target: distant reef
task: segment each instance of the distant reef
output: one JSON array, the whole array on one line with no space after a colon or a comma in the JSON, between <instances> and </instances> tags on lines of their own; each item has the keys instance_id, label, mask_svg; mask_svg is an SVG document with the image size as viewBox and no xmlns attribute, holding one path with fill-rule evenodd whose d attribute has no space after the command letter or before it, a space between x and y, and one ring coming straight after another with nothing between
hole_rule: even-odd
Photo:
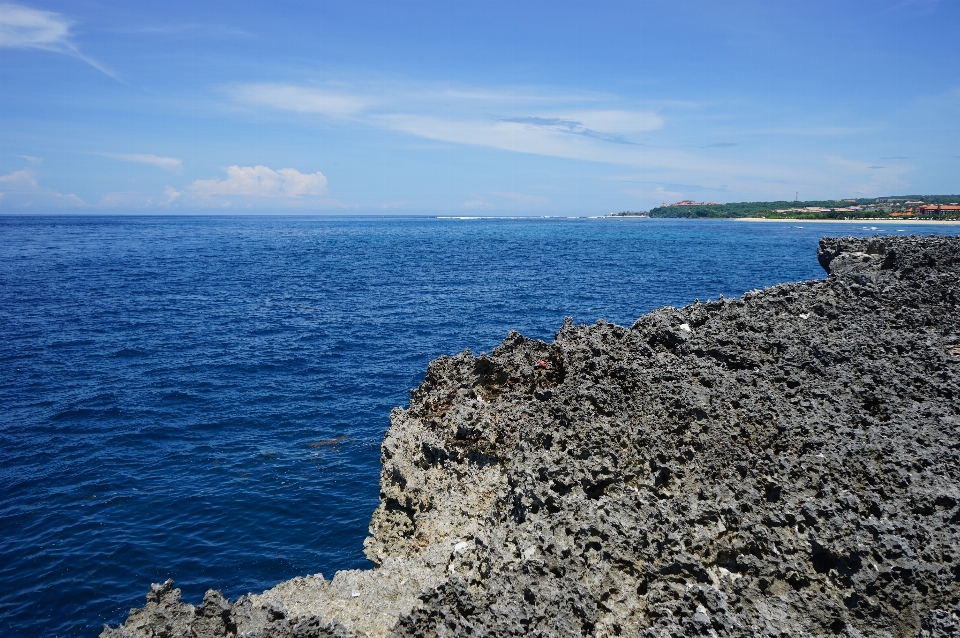
<instances>
[{"instance_id":1,"label":"distant reef","mask_svg":"<svg viewBox=\"0 0 960 638\"><path fill-rule=\"evenodd\" d=\"M748 292L743 297L655 310L627 328L601 321L591 327L566 321L550 344L511 333L490 355L465 353L434 359L406 409L396 408L382 446L381 502L372 519L364 551L377 568L301 577L231 602L212 589L197 607L183 602L171 581L153 587L143 608L132 610L124 626L104 629L100 637L248 638L505 636L946 637L960 632L960 238L934 237L823 238L817 256L828 277Z\"/></svg>"},{"instance_id":2,"label":"distant reef","mask_svg":"<svg viewBox=\"0 0 960 638\"><path fill-rule=\"evenodd\" d=\"M885 219L922 219L943 220L960 218L960 195L905 196L835 200L750 202L742 202L722 204L714 202L698 202L686 200L672 204L663 204L648 211L625 211L608 215L612 217L718 218L742 218L757 217L791 219Z\"/></svg>"}]
</instances>

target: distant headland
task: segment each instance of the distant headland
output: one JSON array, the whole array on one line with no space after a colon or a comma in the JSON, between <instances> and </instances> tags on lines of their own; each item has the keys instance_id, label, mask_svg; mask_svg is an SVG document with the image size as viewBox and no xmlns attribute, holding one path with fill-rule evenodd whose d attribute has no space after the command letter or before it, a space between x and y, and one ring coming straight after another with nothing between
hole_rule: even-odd
<instances>
[{"instance_id":1,"label":"distant headland","mask_svg":"<svg viewBox=\"0 0 960 638\"><path fill-rule=\"evenodd\" d=\"M719 203L685 200L670 204L664 203L648 211L627 211L612 213L608 217L711 218L801 219L810 220L870 220L889 219L960 220L960 195L942 195L930 196L910 195L902 196L833 200Z\"/></svg>"}]
</instances>

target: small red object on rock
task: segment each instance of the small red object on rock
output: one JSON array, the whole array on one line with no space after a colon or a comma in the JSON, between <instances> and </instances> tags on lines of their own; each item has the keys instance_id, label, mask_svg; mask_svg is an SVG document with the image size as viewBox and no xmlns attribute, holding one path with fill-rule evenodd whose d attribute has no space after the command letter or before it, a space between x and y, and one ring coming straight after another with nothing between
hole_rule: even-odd
<instances>
[{"instance_id":1,"label":"small red object on rock","mask_svg":"<svg viewBox=\"0 0 960 638\"><path fill-rule=\"evenodd\" d=\"M540 366L544 368L548 367L547 366L547 364L545 360L540 360L539 363Z\"/></svg>"}]
</instances>

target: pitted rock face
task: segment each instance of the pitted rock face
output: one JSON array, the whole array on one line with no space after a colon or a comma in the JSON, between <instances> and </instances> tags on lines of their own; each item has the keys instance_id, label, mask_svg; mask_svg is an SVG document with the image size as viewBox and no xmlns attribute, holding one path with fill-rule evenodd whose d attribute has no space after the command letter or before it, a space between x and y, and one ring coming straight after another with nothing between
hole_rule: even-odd
<instances>
[{"instance_id":1,"label":"pitted rock face","mask_svg":"<svg viewBox=\"0 0 960 638\"><path fill-rule=\"evenodd\" d=\"M103 636L763 636L953 636L960 625L960 404L960 239L952 237L821 239L817 257L829 275L823 280L781 285L730 299L654 311L627 328L606 323L578 327L567 321L550 344L512 334L490 355L443 357L433 362L406 409L395 409L382 447L381 504L374 514L365 548L378 569L296 579L230 605L210 593L196 610L165 589L118 629L105 629Z\"/></svg>"}]
</instances>

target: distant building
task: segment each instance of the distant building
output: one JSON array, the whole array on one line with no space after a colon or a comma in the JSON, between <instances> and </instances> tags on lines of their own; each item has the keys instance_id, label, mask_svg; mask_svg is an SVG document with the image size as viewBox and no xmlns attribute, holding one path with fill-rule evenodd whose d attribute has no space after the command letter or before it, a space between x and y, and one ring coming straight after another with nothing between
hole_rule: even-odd
<instances>
[{"instance_id":1,"label":"distant building","mask_svg":"<svg viewBox=\"0 0 960 638\"><path fill-rule=\"evenodd\" d=\"M946 213L951 214L960 214L960 205L954 204L925 204L923 205L917 206L917 214L922 215L937 215L941 216Z\"/></svg>"}]
</instances>

